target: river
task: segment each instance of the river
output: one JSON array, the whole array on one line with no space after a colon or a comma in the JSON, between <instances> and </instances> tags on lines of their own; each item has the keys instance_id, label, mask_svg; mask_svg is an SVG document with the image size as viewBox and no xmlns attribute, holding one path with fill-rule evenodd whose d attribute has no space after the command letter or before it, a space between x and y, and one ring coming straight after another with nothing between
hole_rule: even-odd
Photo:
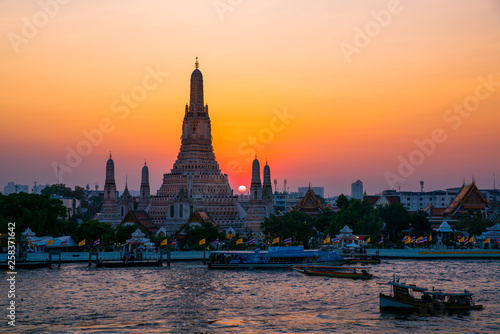
<instances>
[{"instance_id":1,"label":"river","mask_svg":"<svg viewBox=\"0 0 500 334\"><path fill-rule=\"evenodd\" d=\"M496 333L500 332L500 262L496 260L383 260L381 264L372 266L368 271L376 276L372 280L364 281L325 277L312 277L285 270L239 270L227 271L209 270L199 262L173 262L171 267L153 268L90 268L80 263L65 264L59 269L18 270L16 280L16 328L7 325L7 283L5 278L0 284L2 297L0 301L4 313L1 331L16 331L26 333L144 333L396 333ZM476 302L485 305L485 309L464 314L441 315L380 313L377 293L390 290L389 286L377 284L392 279L394 273L404 282L426 287L460 292L464 289L473 292Z\"/></svg>"}]
</instances>

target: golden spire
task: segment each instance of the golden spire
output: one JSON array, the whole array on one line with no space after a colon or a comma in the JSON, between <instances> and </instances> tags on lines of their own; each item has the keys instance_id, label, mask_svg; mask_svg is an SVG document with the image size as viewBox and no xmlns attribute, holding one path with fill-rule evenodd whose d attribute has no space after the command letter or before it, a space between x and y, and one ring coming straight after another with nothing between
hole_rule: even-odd
<instances>
[{"instance_id":1,"label":"golden spire","mask_svg":"<svg viewBox=\"0 0 500 334\"><path fill-rule=\"evenodd\" d=\"M110 152L109 159L111 159L112 158L111 149Z\"/></svg>"},{"instance_id":2,"label":"golden spire","mask_svg":"<svg viewBox=\"0 0 500 334\"><path fill-rule=\"evenodd\" d=\"M145 157L145 167L147 165L147 161Z\"/></svg>"},{"instance_id":3,"label":"golden spire","mask_svg":"<svg viewBox=\"0 0 500 334\"><path fill-rule=\"evenodd\" d=\"M196 69L200 68L199 67L198 57L196 57L195 66Z\"/></svg>"}]
</instances>

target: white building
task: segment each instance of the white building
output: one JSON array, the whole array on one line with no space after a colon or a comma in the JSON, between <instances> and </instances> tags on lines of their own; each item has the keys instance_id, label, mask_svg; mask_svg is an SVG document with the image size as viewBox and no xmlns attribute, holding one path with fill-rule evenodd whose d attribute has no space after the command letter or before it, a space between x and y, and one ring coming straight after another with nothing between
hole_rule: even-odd
<instances>
[{"instance_id":1,"label":"white building","mask_svg":"<svg viewBox=\"0 0 500 334\"><path fill-rule=\"evenodd\" d=\"M358 179L357 181L351 184L351 198L359 199L363 199L363 182Z\"/></svg>"}]
</instances>

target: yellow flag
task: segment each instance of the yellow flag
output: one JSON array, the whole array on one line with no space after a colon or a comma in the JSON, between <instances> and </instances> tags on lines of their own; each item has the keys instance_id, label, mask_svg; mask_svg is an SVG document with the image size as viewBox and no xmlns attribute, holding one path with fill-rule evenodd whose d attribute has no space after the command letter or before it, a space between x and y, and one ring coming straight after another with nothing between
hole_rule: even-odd
<instances>
[{"instance_id":1,"label":"yellow flag","mask_svg":"<svg viewBox=\"0 0 500 334\"><path fill-rule=\"evenodd\" d=\"M200 240L199 245L207 244L206 243L206 238L202 238L204 239Z\"/></svg>"},{"instance_id":2,"label":"yellow flag","mask_svg":"<svg viewBox=\"0 0 500 334\"><path fill-rule=\"evenodd\" d=\"M228 233L226 237L227 239L231 239L233 237L233 233L231 232L229 233Z\"/></svg>"},{"instance_id":3,"label":"yellow flag","mask_svg":"<svg viewBox=\"0 0 500 334\"><path fill-rule=\"evenodd\" d=\"M329 236L326 236L328 237L324 239L324 244L330 243L331 240Z\"/></svg>"},{"instance_id":4,"label":"yellow flag","mask_svg":"<svg viewBox=\"0 0 500 334\"><path fill-rule=\"evenodd\" d=\"M467 242L472 243L474 242L474 237L470 237L469 241Z\"/></svg>"},{"instance_id":5,"label":"yellow flag","mask_svg":"<svg viewBox=\"0 0 500 334\"><path fill-rule=\"evenodd\" d=\"M411 239L409 235L408 237L405 241L405 244L411 243Z\"/></svg>"},{"instance_id":6,"label":"yellow flag","mask_svg":"<svg viewBox=\"0 0 500 334\"><path fill-rule=\"evenodd\" d=\"M280 240L279 237L273 239L273 244L279 243Z\"/></svg>"},{"instance_id":7,"label":"yellow flag","mask_svg":"<svg viewBox=\"0 0 500 334\"><path fill-rule=\"evenodd\" d=\"M484 242L484 244L489 243L491 242L490 237L488 237Z\"/></svg>"},{"instance_id":8,"label":"yellow flag","mask_svg":"<svg viewBox=\"0 0 500 334\"><path fill-rule=\"evenodd\" d=\"M236 241L236 245L242 244L243 242L243 238L241 238Z\"/></svg>"},{"instance_id":9,"label":"yellow flag","mask_svg":"<svg viewBox=\"0 0 500 334\"><path fill-rule=\"evenodd\" d=\"M85 244L86 239L85 241L85 239L78 243L79 246L84 246Z\"/></svg>"},{"instance_id":10,"label":"yellow flag","mask_svg":"<svg viewBox=\"0 0 500 334\"><path fill-rule=\"evenodd\" d=\"M163 246L168 244L168 239L164 239L161 243L160 246Z\"/></svg>"},{"instance_id":11,"label":"yellow flag","mask_svg":"<svg viewBox=\"0 0 500 334\"><path fill-rule=\"evenodd\" d=\"M430 241L428 242L432 241L432 235L429 235L428 241Z\"/></svg>"},{"instance_id":12,"label":"yellow flag","mask_svg":"<svg viewBox=\"0 0 500 334\"><path fill-rule=\"evenodd\" d=\"M463 242L466 240L464 239L466 238L462 237L457 241L459 242Z\"/></svg>"},{"instance_id":13,"label":"yellow flag","mask_svg":"<svg viewBox=\"0 0 500 334\"><path fill-rule=\"evenodd\" d=\"M47 241L47 245L53 245L53 240L55 239L52 239Z\"/></svg>"},{"instance_id":14,"label":"yellow flag","mask_svg":"<svg viewBox=\"0 0 500 334\"><path fill-rule=\"evenodd\" d=\"M369 243L370 241L370 237L368 237L368 238L365 242L365 243Z\"/></svg>"}]
</instances>

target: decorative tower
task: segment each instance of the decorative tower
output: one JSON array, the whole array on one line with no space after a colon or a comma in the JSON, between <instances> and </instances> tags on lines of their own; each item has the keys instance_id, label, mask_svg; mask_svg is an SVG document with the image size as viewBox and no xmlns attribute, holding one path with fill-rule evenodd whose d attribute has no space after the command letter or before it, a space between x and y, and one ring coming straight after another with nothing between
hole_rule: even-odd
<instances>
[{"instance_id":1,"label":"decorative tower","mask_svg":"<svg viewBox=\"0 0 500 334\"><path fill-rule=\"evenodd\" d=\"M260 174L260 164L256 156L252 164L252 176L250 190L251 199L262 199L262 188Z\"/></svg>"},{"instance_id":2,"label":"decorative tower","mask_svg":"<svg viewBox=\"0 0 500 334\"><path fill-rule=\"evenodd\" d=\"M104 196L102 208L101 213L98 217L98 221L110 224L115 227L121 222L121 218L119 212L117 201L115 178L114 172L115 172L113 159L112 161L111 151L110 155L106 165L106 176L104 190Z\"/></svg>"},{"instance_id":3,"label":"decorative tower","mask_svg":"<svg viewBox=\"0 0 500 334\"><path fill-rule=\"evenodd\" d=\"M133 198L130 194L128 188L128 179L126 176L126 183L124 191L121 197L120 198L119 203L120 215L123 220L125 216L129 211L134 209L134 203Z\"/></svg>"},{"instance_id":4,"label":"decorative tower","mask_svg":"<svg viewBox=\"0 0 500 334\"><path fill-rule=\"evenodd\" d=\"M150 194L149 177L149 172L146 161L145 161L144 165L142 169L142 173L140 191L140 198L137 209L140 210L147 210L147 209L150 204L151 198Z\"/></svg>"},{"instance_id":5,"label":"decorative tower","mask_svg":"<svg viewBox=\"0 0 500 334\"><path fill-rule=\"evenodd\" d=\"M233 194L226 174L222 174L213 151L211 129L211 123L208 111L208 106L204 105L203 82L203 77L199 67L198 59L196 57L195 68L191 75L189 104L185 108L182 128L181 145L179 153L171 171L163 175L163 182L156 195L151 197L151 202L148 213L153 223L163 227L169 233L174 233L184 225L195 210L204 211L210 219L222 229L232 228L236 231L240 231L246 213Z\"/></svg>"},{"instance_id":6,"label":"decorative tower","mask_svg":"<svg viewBox=\"0 0 500 334\"><path fill-rule=\"evenodd\" d=\"M264 198L272 201L273 199L273 194L271 181L270 168L266 159L266 164L264 167L263 172L263 176L264 180L263 181L263 196Z\"/></svg>"}]
</instances>

